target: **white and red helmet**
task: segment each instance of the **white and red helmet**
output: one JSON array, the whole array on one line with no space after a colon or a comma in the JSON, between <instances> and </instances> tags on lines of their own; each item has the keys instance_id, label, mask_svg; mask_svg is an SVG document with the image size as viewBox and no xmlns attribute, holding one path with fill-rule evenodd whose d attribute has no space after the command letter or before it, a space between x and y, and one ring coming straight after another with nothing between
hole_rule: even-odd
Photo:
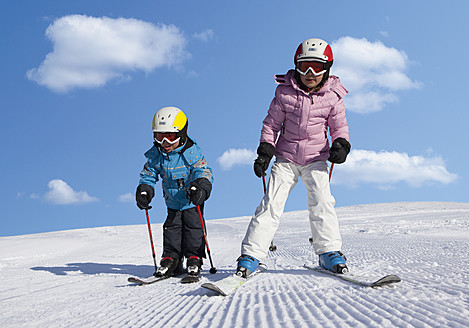
<instances>
[{"instance_id":1,"label":"white and red helmet","mask_svg":"<svg viewBox=\"0 0 469 328\"><path fill-rule=\"evenodd\" d=\"M319 61L328 64L329 68L332 66L333 59L333 55L332 50L329 44L325 41L321 39L317 38L310 38L301 43L298 47L295 54L294 59L294 63L297 67L297 63L301 61Z\"/></svg>"}]
</instances>

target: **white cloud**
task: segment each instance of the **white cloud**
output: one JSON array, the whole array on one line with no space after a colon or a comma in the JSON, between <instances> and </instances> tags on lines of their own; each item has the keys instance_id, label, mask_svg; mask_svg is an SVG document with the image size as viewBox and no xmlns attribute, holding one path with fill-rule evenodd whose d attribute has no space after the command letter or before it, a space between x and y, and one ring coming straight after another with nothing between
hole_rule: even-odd
<instances>
[{"instance_id":1,"label":"white cloud","mask_svg":"<svg viewBox=\"0 0 469 328\"><path fill-rule=\"evenodd\" d=\"M50 191L45 194L44 198L49 202L55 204L59 204L63 205L70 204L79 204L84 203L95 202L99 200L99 199L95 197L89 196L87 192L83 191L78 192L73 190L67 183L60 179L53 179L48 184Z\"/></svg>"},{"instance_id":2,"label":"white cloud","mask_svg":"<svg viewBox=\"0 0 469 328\"><path fill-rule=\"evenodd\" d=\"M169 67L178 66L182 60L190 57L185 48L187 42L179 29L172 25L159 24L158 26L147 22L135 19L100 17L91 17L84 15L71 15L62 17L54 21L46 30L46 36L53 44L53 51L49 53L39 67L31 69L27 73L28 78L56 92L67 92L74 88L92 88L101 87L111 80L116 79L128 79L131 72L139 70L148 73L159 67L165 66Z\"/></svg>"},{"instance_id":3,"label":"white cloud","mask_svg":"<svg viewBox=\"0 0 469 328\"><path fill-rule=\"evenodd\" d=\"M349 109L355 112L362 113L373 112L378 111L385 107L386 104L398 102L398 97L391 93L375 92L358 92L350 95L349 98L344 98L344 102L346 102L347 109Z\"/></svg>"},{"instance_id":4,"label":"white cloud","mask_svg":"<svg viewBox=\"0 0 469 328\"><path fill-rule=\"evenodd\" d=\"M413 81L406 75L409 60L405 52L386 46L379 41L375 42L371 42L364 38L360 39L349 37L343 37L332 44L335 58L331 73L339 76L344 85L351 93L344 98L345 105L349 110L361 113L365 113L378 111L384 108L387 104L397 102L398 98L395 92L421 87L421 82Z\"/></svg>"},{"instance_id":5,"label":"white cloud","mask_svg":"<svg viewBox=\"0 0 469 328\"><path fill-rule=\"evenodd\" d=\"M219 163L223 170L227 170L231 169L235 165L252 165L256 157L257 157L256 152L248 149L230 149L225 151L222 156L217 159L218 164Z\"/></svg>"},{"instance_id":6,"label":"white cloud","mask_svg":"<svg viewBox=\"0 0 469 328\"><path fill-rule=\"evenodd\" d=\"M207 29L203 31L202 32L193 34L193 37L198 40L204 42L208 42L213 39L214 35L214 34L213 30L209 29Z\"/></svg>"},{"instance_id":7,"label":"white cloud","mask_svg":"<svg viewBox=\"0 0 469 328\"><path fill-rule=\"evenodd\" d=\"M448 184L456 180L458 176L447 171L445 164L441 157L436 156L432 157L414 156L410 156L406 153L390 152L383 151L378 152L363 150L353 150L349 155L346 162L335 169L333 175L333 182L336 184L344 184L353 186L357 186L364 183L376 184L381 188L388 188L395 184L403 182L413 187L420 187L424 185L433 183Z\"/></svg>"},{"instance_id":8,"label":"white cloud","mask_svg":"<svg viewBox=\"0 0 469 328\"><path fill-rule=\"evenodd\" d=\"M118 198L120 202L129 203L127 202L132 202L134 200L134 196L130 193L125 193L127 194L120 195Z\"/></svg>"}]
</instances>

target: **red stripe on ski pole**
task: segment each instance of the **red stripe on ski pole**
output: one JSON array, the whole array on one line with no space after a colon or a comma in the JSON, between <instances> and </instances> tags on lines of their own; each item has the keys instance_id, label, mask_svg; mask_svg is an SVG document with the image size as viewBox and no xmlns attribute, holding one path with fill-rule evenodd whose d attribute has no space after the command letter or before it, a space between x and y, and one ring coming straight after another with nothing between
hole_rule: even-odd
<instances>
[{"instance_id":1,"label":"red stripe on ski pole","mask_svg":"<svg viewBox=\"0 0 469 328\"><path fill-rule=\"evenodd\" d=\"M266 185L265 176L266 175L262 176L263 184L264 192L264 196L266 193Z\"/></svg>"},{"instance_id":2,"label":"red stripe on ski pole","mask_svg":"<svg viewBox=\"0 0 469 328\"><path fill-rule=\"evenodd\" d=\"M149 233L150 241L152 252L153 259L155 268L155 273L157 270L156 256L155 252L152 235L151 228L150 220L148 212L148 209L145 209L146 213L147 223Z\"/></svg>"},{"instance_id":3,"label":"red stripe on ski pole","mask_svg":"<svg viewBox=\"0 0 469 328\"><path fill-rule=\"evenodd\" d=\"M211 256L211 252L208 244L205 226L204 224L204 220L201 213L200 207L201 206L197 205L197 209L199 216L203 232L205 243L207 250L208 255L211 266L210 273L214 274L217 270L213 265L212 257Z\"/></svg>"}]
</instances>

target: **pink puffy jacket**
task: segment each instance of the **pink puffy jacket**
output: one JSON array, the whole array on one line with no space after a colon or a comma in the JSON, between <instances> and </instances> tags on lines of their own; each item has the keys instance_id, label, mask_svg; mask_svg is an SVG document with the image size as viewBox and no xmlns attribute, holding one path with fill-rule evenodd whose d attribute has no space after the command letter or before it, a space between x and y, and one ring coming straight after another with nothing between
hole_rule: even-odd
<instances>
[{"instance_id":1,"label":"pink puffy jacket","mask_svg":"<svg viewBox=\"0 0 469 328\"><path fill-rule=\"evenodd\" d=\"M349 140L348 126L345 114L345 110L342 99L348 92L341 83L338 77L332 75L318 92L307 93L300 88L294 76L295 71L291 70L284 76L276 76L277 81L280 85L276 88L275 96L271 103L267 117L264 119L260 142L267 142L275 146L276 150L275 155L299 165L306 165L316 161L326 161L329 156L329 143L327 135L328 127L332 141L340 137ZM281 134L276 141L279 130Z\"/></svg>"}]
</instances>

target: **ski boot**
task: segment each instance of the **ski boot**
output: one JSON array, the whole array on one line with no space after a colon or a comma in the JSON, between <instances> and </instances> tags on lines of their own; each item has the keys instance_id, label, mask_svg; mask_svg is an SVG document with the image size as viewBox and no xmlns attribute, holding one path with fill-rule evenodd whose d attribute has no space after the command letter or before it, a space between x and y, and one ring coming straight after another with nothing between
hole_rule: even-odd
<instances>
[{"instance_id":1,"label":"ski boot","mask_svg":"<svg viewBox=\"0 0 469 328\"><path fill-rule=\"evenodd\" d=\"M199 274L200 276L201 271L202 261L199 257L195 256L191 256L187 261L187 276L181 279L181 283L185 284L198 282L200 279Z\"/></svg>"},{"instance_id":2,"label":"ski boot","mask_svg":"<svg viewBox=\"0 0 469 328\"><path fill-rule=\"evenodd\" d=\"M341 251L334 251L333 252L329 252L319 255L319 265L323 268L327 270L331 271L335 273L343 274L348 272L348 269L346 265L346 258Z\"/></svg>"},{"instance_id":3,"label":"ski boot","mask_svg":"<svg viewBox=\"0 0 469 328\"><path fill-rule=\"evenodd\" d=\"M237 275L243 278L247 278L250 274L256 271L259 264L259 261L253 257L248 255L242 255L237 259L238 263L237 270L236 275Z\"/></svg>"},{"instance_id":4,"label":"ski boot","mask_svg":"<svg viewBox=\"0 0 469 328\"><path fill-rule=\"evenodd\" d=\"M201 272L202 261L199 257L195 256L191 256L187 261L187 271L189 275L195 276L199 276Z\"/></svg>"},{"instance_id":5,"label":"ski boot","mask_svg":"<svg viewBox=\"0 0 469 328\"><path fill-rule=\"evenodd\" d=\"M157 277L161 277L166 276L170 277L174 275L174 272L178 266L180 261L171 257L165 257L160 261L160 266L157 270L154 275Z\"/></svg>"}]
</instances>

